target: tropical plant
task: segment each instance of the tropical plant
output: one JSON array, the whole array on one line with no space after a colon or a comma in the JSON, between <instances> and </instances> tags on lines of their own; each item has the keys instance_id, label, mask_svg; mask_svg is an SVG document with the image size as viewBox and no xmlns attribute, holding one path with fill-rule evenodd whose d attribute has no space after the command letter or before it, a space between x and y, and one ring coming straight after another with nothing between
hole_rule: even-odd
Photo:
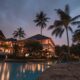
<instances>
[{"instance_id":1,"label":"tropical plant","mask_svg":"<svg viewBox=\"0 0 80 80\"><path fill-rule=\"evenodd\" d=\"M72 44L71 48L70 49L70 50L72 54L80 56L80 43L76 44Z\"/></svg>"},{"instance_id":2,"label":"tropical plant","mask_svg":"<svg viewBox=\"0 0 80 80\"><path fill-rule=\"evenodd\" d=\"M57 45L56 47L55 45L55 52L57 56L60 56L62 54L66 54L68 52L67 47L66 45L62 45L62 46Z\"/></svg>"},{"instance_id":3,"label":"tropical plant","mask_svg":"<svg viewBox=\"0 0 80 80\"><path fill-rule=\"evenodd\" d=\"M17 38L21 40L21 38L24 38L25 37L25 33L23 29L20 27L21 28L16 28L18 29L14 31L13 34L14 38Z\"/></svg>"},{"instance_id":4,"label":"tropical plant","mask_svg":"<svg viewBox=\"0 0 80 80\"><path fill-rule=\"evenodd\" d=\"M70 54L69 43L69 35L68 31L73 32L72 28L71 27L72 24L76 24L80 23L80 21L74 21L80 17L80 15L74 16L76 17L71 17L69 13L70 13L69 6L70 5L66 5L65 8L65 10L59 9L55 9L55 10L59 16L59 19L54 21L53 25L50 25L48 29L53 29L52 34L52 35L56 35L57 38L57 36L61 37L64 31L66 31L67 40L68 50L68 54Z\"/></svg>"},{"instance_id":5,"label":"tropical plant","mask_svg":"<svg viewBox=\"0 0 80 80\"><path fill-rule=\"evenodd\" d=\"M41 52L43 48L42 44L39 43L41 42L35 41L29 40L31 41L27 41L25 45L25 49L26 47L28 52L30 55L39 55L37 54Z\"/></svg>"},{"instance_id":6,"label":"tropical plant","mask_svg":"<svg viewBox=\"0 0 80 80\"><path fill-rule=\"evenodd\" d=\"M61 47L62 46L56 45L55 48L55 52L57 56L60 56L61 52L62 52Z\"/></svg>"},{"instance_id":7,"label":"tropical plant","mask_svg":"<svg viewBox=\"0 0 80 80\"><path fill-rule=\"evenodd\" d=\"M37 24L35 25L41 28L41 34L42 36L42 31L46 26L49 18L47 16L42 10L40 13L36 14L36 19L33 21Z\"/></svg>"},{"instance_id":8,"label":"tropical plant","mask_svg":"<svg viewBox=\"0 0 80 80\"><path fill-rule=\"evenodd\" d=\"M20 51L19 53L20 47L19 48L18 44L14 44L13 47L13 56L19 56L19 55Z\"/></svg>"},{"instance_id":9,"label":"tropical plant","mask_svg":"<svg viewBox=\"0 0 80 80\"><path fill-rule=\"evenodd\" d=\"M80 29L77 29L74 33L73 38L73 42L78 43L80 43Z\"/></svg>"}]
</instances>

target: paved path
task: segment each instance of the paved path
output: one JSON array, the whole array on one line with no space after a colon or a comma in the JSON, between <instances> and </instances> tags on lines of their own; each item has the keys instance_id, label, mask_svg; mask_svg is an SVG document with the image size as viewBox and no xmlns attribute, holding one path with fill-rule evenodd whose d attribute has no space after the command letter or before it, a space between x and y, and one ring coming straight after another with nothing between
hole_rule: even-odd
<instances>
[{"instance_id":1,"label":"paved path","mask_svg":"<svg viewBox=\"0 0 80 80\"><path fill-rule=\"evenodd\" d=\"M43 72L39 79L40 80L80 80L80 63L66 63L64 64L55 64L50 67L50 68Z\"/></svg>"}]
</instances>

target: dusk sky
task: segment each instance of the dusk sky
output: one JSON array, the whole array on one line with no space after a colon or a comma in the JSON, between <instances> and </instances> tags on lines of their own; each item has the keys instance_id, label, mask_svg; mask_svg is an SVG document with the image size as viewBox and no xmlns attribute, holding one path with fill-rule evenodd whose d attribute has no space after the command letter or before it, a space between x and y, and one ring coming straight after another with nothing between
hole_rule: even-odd
<instances>
[{"instance_id":1,"label":"dusk sky","mask_svg":"<svg viewBox=\"0 0 80 80\"><path fill-rule=\"evenodd\" d=\"M54 10L54 9L58 9L59 8L64 9L64 6L67 4L69 4L70 8L70 13L71 11L70 15L73 16L75 16L80 14L80 0L0 0L0 30L2 30L6 37L9 38L13 37L12 32L13 34L13 31L17 29L17 28L21 26L24 30L26 34L26 38L31 37L29 36L35 35L40 33L40 28L36 27L34 22L32 21L35 19L36 13L39 13L40 11L44 11L44 13L46 13L49 18L50 16L50 19L46 29L43 30L43 35L44 35L48 36L52 38L55 44L66 44L66 37L65 32L62 38L56 38L55 36L51 36L51 30L48 31L47 29L50 24L53 24L54 20L57 19L57 16ZM69 32L70 38L70 44L71 42L71 35Z\"/></svg>"}]
</instances>

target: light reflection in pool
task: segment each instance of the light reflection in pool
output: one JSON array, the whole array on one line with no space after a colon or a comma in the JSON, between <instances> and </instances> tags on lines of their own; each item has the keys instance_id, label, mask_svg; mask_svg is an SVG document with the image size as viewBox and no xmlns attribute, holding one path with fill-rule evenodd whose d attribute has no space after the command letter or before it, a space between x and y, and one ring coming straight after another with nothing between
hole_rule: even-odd
<instances>
[{"instance_id":1,"label":"light reflection in pool","mask_svg":"<svg viewBox=\"0 0 80 80\"><path fill-rule=\"evenodd\" d=\"M0 77L1 79L0 80L9 80L10 74L9 69L9 65L8 67L7 63L5 63L1 65L0 63Z\"/></svg>"},{"instance_id":2,"label":"light reflection in pool","mask_svg":"<svg viewBox=\"0 0 80 80\"><path fill-rule=\"evenodd\" d=\"M44 63L40 62L39 63L33 62L35 63L31 62L27 62L29 63L0 63L0 80L36 80L46 68L49 68L52 63L53 62L48 62Z\"/></svg>"}]
</instances>

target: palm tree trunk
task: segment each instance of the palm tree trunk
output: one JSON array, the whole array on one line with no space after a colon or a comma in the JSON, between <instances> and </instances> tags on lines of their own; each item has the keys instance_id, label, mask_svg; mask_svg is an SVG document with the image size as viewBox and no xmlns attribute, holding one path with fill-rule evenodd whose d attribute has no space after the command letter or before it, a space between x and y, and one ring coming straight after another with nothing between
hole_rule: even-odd
<instances>
[{"instance_id":1,"label":"palm tree trunk","mask_svg":"<svg viewBox=\"0 0 80 80\"><path fill-rule=\"evenodd\" d=\"M42 26L41 28L41 36L42 34Z\"/></svg>"},{"instance_id":2,"label":"palm tree trunk","mask_svg":"<svg viewBox=\"0 0 80 80\"><path fill-rule=\"evenodd\" d=\"M19 35L19 40L21 40L21 37Z\"/></svg>"},{"instance_id":3,"label":"palm tree trunk","mask_svg":"<svg viewBox=\"0 0 80 80\"><path fill-rule=\"evenodd\" d=\"M42 30L43 28L42 27L44 26L41 26L41 36L42 34ZM41 39L41 43L42 45L42 41Z\"/></svg>"},{"instance_id":4,"label":"palm tree trunk","mask_svg":"<svg viewBox=\"0 0 80 80\"><path fill-rule=\"evenodd\" d=\"M70 55L70 51L69 44L69 39L68 28L66 26L66 31L67 39L68 51L68 57Z\"/></svg>"}]
</instances>

